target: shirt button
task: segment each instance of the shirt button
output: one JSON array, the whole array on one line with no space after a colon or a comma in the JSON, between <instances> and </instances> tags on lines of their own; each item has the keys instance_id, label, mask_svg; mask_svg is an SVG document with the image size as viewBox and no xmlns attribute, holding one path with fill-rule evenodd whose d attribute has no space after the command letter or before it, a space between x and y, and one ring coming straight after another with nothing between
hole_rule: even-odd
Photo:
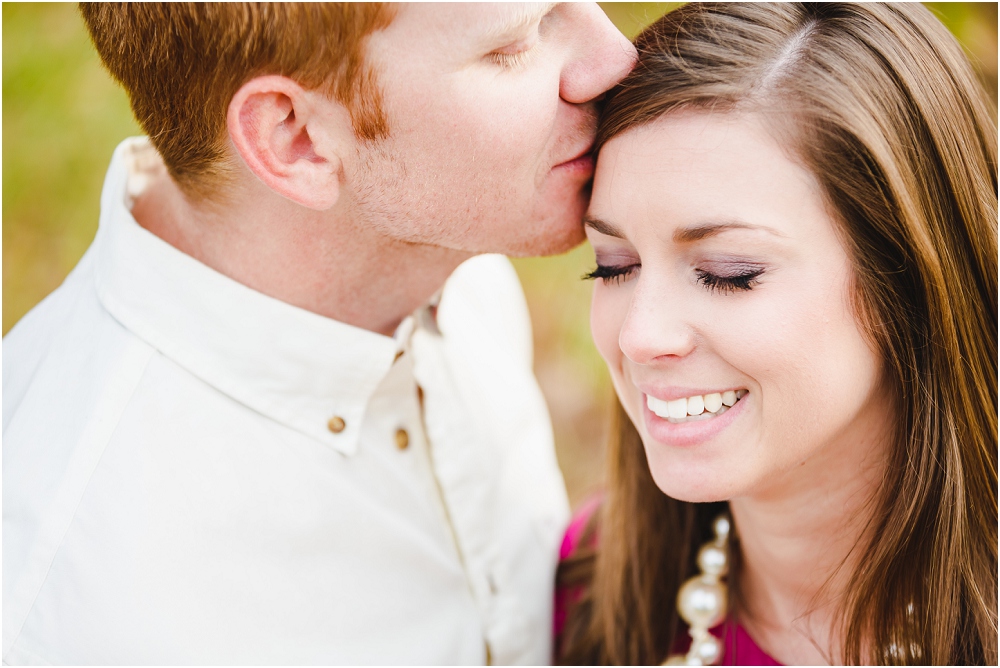
<instances>
[{"instance_id":1,"label":"shirt button","mask_svg":"<svg viewBox=\"0 0 1000 668\"><path fill-rule=\"evenodd\" d=\"M409 440L407 431L403 429L398 429L395 434L395 440L398 450L405 450L409 444Z\"/></svg>"},{"instance_id":2,"label":"shirt button","mask_svg":"<svg viewBox=\"0 0 1000 668\"><path fill-rule=\"evenodd\" d=\"M327 425L329 430L334 433L340 433L345 429L346 425L344 419L338 416L334 416L328 421Z\"/></svg>"}]
</instances>

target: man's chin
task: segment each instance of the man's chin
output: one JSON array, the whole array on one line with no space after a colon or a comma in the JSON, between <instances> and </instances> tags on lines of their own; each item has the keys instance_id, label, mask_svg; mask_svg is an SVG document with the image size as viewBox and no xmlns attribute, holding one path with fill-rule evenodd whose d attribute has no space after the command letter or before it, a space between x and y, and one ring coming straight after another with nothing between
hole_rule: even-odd
<instances>
[{"instance_id":1,"label":"man's chin","mask_svg":"<svg viewBox=\"0 0 1000 668\"><path fill-rule=\"evenodd\" d=\"M558 226L543 226L540 233L524 240L506 250L500 251L509 256L516 257L540 257L557 255L567 252L580 245L586 239L582 222L574 221Z\"/></svg>"},{"instance_id":2,"label":"man's chin","mask_svg":"<svg viewBox=\"0 0 1000 668\"><path fill-rule=\"evenodd\" d=\"M575 197L571 196L556 205L546 207L547 211L538 213L532 221L524 223L521 229L528 233L502 252L507 255L515 257L539 257L557 255L567 252L580 245L586 239L583 223L583 218L589 205L590 195L590 187L575 192Z\"/></svg>"}]
</instances>

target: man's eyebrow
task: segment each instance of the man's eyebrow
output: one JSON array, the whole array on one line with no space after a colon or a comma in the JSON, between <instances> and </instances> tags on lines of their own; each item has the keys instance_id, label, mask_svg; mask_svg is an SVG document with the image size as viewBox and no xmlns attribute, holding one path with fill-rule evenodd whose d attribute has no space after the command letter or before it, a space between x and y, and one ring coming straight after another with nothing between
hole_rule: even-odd
<instances>
[{"instance_id":1,"label":"man's eyebrow","mask_svg":"<svg viewBox=\"0 0 1000 668\"><path fill-rule=\"evenodd\" d=\"M584 216L584 225L592 229L601 234L621 239L624 239L624 235L621 230L611 223L589 215Z\"/></svg>"},{"instance_id":2,"label":"man's eyebrow","mask_svg":"<svg viewBox=\"0 0 1000 668\"><path fill-rule=\"evenodd\" d=\"M512 38L516 36L529 26L538 21L550 12L559 3L551 2L549 3L528 3L518 6L516 12L512 14L491 22L486 28L485 37L489 42Z\"/></svg>"},{"instance_id":3,"label":"man's eyebrow","mask_svg":"<svg viewBox=\"0 0 1000 668\"><path fill-rule=\"evenodd\" d=\"M706 223L675 230L673 237L674 241L680 243L692 242L707 238L729 230L742 229L761 231L781 237L786 236L771 227L752 224L737 220Z\"/></svg>"}]
</instances>

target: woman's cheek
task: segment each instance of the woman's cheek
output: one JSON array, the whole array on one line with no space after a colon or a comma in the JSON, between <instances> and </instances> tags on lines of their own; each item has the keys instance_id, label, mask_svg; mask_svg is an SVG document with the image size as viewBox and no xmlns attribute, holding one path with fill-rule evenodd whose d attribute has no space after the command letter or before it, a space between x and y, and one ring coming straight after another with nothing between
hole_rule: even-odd
<instances>
[{"instance_id":1,"label":"woman's cheek","mask_svg":"<svg viewBox=\"0 0 1000 668\"><path fill-rule=\"evenodd\" d=\"M629 303L628 297L629 291L620 285L606 285L599 279L595 282L592 298L590 320L592 336L598 351L607 364L613 375L621 375L622 354L619 344L619 335L626 316Z\"/></svg>"}]
</instances>

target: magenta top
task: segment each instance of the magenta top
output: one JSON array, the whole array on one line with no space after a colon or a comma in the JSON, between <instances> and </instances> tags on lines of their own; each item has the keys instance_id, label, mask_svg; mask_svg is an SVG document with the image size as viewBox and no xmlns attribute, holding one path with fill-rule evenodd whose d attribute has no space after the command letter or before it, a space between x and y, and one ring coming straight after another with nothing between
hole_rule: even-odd
<instances>
[{"instance_id":1,"label":"magenta top","mask_svg":"<svg viewBox=\"0 0 1000 668\"><path fill-rule=\"evenodd\" d=\"M728 620L709 631L721 640L724 649L720 665L738 665L777 666L782 665L759 648L742 626ZM567 559L577 547L587 522L602 500L598 497L587 501L574 516L564 536L560 549L560 561ZM554 636L558 642L564 627L569 610L581 593L567 587L557 587L555 594L554 625ZM674 649L675 653L686 653L691 639L684 633Z\"/></svg>"}]
</instances>

